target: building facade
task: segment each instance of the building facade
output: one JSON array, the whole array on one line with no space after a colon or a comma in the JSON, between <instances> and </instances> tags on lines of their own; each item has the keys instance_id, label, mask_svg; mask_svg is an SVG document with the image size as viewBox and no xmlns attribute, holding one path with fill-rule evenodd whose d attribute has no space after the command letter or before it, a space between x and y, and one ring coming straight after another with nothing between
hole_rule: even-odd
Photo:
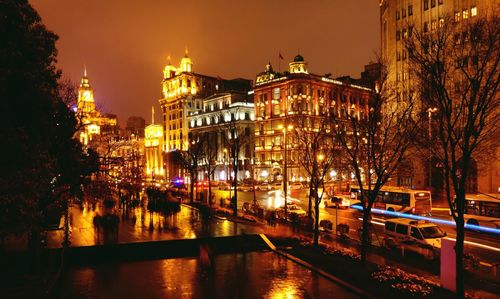
<instances>
[{"instance_id":1,"label":"building facade","mask_svg":"<svg viewBox=\"0 0 500 299\"><path fill-rule=\"evenodd\" d=\"M380 9L381 53L388 71L388 84L397 88L398 98L404 101L418 89L415 78L411 77L409 58L405 45L405 40L412 37L416 33L431 33L449 21L456 22L456 26L477 20L482 17L486 17L499 10L500 4L494 0L421 0L417 1L411 0L380 0ZM392 180L391 184L399 184L416 188L429 188L438 197L444 192L443 185L442 171L437 163L420 159L408 159L403 163L409 175L401 180ZM497 148L490 161L477 161L473 163L468 184L468 192L500 193L500 149ZM421 107L421 109L428 112L429 124L430 128L434 110L430 107ZM459 86L461 81L457 79L452 84Z\"/></svg>"},{"instance_id":2,"label":"building facade","mask_svg":"<svg viewBox=\"0 0 500 299\"><path fill-rule=\"evenodd\" d=\"M117 127L117 120L116 115L111 115L107 114L103 115L96 109L94 98L94 92L91 86L85 69L78 91L78 97L77 101L76 114L79 125L78 137L81 143L85 146L90 146L88 144L107 131L112 130Z\"/></svg>"},{"instance_id":3,"label":"building facade","mask_svg":"<svg viewBox=\"0 0 500 299\"><path fill-rule=\"evenodd\" d=\"M297 148L294 140L287 133L287 127L298 118L305 118L317 116L322 116L331 109L355 109L357 113L367 113L369 99L371 95L371 89L310 73L307 63L301 55L297 55L289 65L289 71L282 73L275 72L269 63L265 71L257 75L254 90L255 114L255 172L257 180L271 182L286 179L290 181L305 181L309 179L304 170L299 166L300 152ZM287 178L283 178L285 161L286 155Z\"/></svg>"},{"instance_id":4,"label":"building facade","mask_svg":"<svg viewBox=\"0 0 500 299\"><path fill-rule=\"evenodd\" d=\"M250 91L251 87L251 81L247 80L246 84L241 84L241 91L234 90L227 92L217 93L204 99L202 108L192 113L188 116L189 129L189 139L192 141L198 140L201 135L211 141L209 145L213 147L213 152L216 152L216 165L212 180L219 181L225 181L234 176L234 172L230 155L231 147L229 143L230 133L231 128L235 128L238 134L245 134L239 149L238 160L238 172L236 173L238 180L253 177L252 169L254 153L254 110L253 95ZM197 177L202 180L206 179L206 174L201 170Z\"/></svg>"}]
</instances>

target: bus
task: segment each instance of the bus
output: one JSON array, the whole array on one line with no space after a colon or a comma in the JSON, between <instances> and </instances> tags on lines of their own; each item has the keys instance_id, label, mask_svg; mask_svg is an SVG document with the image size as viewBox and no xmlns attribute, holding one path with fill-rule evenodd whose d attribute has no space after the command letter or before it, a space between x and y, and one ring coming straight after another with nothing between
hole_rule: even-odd
<instances>
[{"instance_id":1,"label":"bus","mask_svg":"<svg viewBox=\"0 0 500 299\"><path fill-rule=\"evenodd\" d=\"M409 213L419 215L431 215L432 205L431 192L427 190L417 190L400 187L382 187L378 194L375 202L372 208L394 212ZM353 186L350 190L350 196L354 199L359 199L361 194L359 187Z\"/></svg>"},{"instance_id":2,"label":"bus","mask_svg":"<svg viewBox=\"0 0 500 299\"><path fill-rule=\"evenodd\" d=\"M483 226L496 228L500 228L500 199L499 195L495 194L466 194L465 199L465 203L464 218L467 224L479 226Z\"/></svg>"}]
</instances>

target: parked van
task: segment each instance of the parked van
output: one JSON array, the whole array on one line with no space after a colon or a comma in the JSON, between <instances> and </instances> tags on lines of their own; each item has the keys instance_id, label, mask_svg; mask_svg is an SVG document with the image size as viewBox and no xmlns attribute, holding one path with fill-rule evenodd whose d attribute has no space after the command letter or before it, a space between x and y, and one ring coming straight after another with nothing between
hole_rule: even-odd
<instances>
[{"instance_id":1,"label":"parked van","mask_svg":"<svg viewBox=\"0 0 500 299\"><path fill-rule=\"evenodd\" d=\"M388 249L405 246L404 248L414 251L427 257L432 259L436 258L439 254L441 246L441 239L446 236L446 233L441 230L436 224L425 221L418 221L404 218L386 219L384 234L384 246Z\"/></svg>"}]
</instances>

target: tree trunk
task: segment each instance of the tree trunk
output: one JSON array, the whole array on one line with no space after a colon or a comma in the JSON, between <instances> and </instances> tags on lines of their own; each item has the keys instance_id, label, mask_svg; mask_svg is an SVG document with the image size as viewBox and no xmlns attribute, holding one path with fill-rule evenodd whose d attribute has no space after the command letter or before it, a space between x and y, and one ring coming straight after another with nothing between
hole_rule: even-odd
<instances>
[{"instance_id":1,"label":"tree trunk","mask_svg":"<svg viewBox=\"0 0 500 299\"><path fill-rule=\"evenodd\" d=\"M369 229L370 221L370 217L371 207L365 207L363 210L363 221L362 225L361 246L361 262L364 263L366 262L366 258L367 252L369 245L369 239L370 233Z\"/></svg>"},{"instance_id":2,"label":"tree trunk","mask_svg":"<svg viewBox=\"0 0 500 299\"><path fill-rule=\"evenodd\" d=\"M314 230L314 245L317 249L319 242L319 203L318 192L315 192L315 207L314 205L315 211Z\"/></svg>"},{"instance_id":3,"label":"tree trunk","mask_svg":"<svg viewBox=\"0 0 500 299\"><path fill-rule=\"evenodd\" d=\"M455 246L456 262L456 298L465 298L464 281L464 265L463 261L464 247L464 221L463 216L458 218L456 224L456 229L457 233Z\"/></svg>"},{"instance_id":4,"label":"tree trunk","mask_svg":"<svg viewBox=\"0 0 500 299\"><path fill-rule=\"evenodd\" d=\"M310 180L309 184L309 188L308 205L308 217L311 218L312 212L312 199L313 193L312 184L312 180Z\"/></svg>"},{"instance_id":5,"label":"tree trunk","mask_svg":"<svg viewBox=\"0 0 500 299\"><path fill-rule=\"evenodd\" d=\"M209 171L208 174L208 205L211 206L212 204L211 197L212 199L211 183L210 173ZM208 170L210 171L210 169Z\"/></svg>"},{"instance_id":6,"label":"tree trunk","mask_svg":"<svg viewBox=\"0 0 500 299\"><path fill-rule=\"evenodd\" d=\"M193 204L194 198L194 186L196 182L193 172L191 172L191 177L190 194L190 203Z\"/></svg>"},{"instance_id":7,"label":"tree trunk","mask_svg":"<svg viewBox=\"0 0 500 299\"><path fill-rule=\"evenodd\" d=\"M234 177L233 181L234 185L234 216L237 217L237 210L238 212L237 205L237 182L238 164L238 159L237 161L238 156L237 153L236 153L234 154L233 155L233 167ZM234 152L235 152L237 151L235 149Z\"/></svg>"}]
</instances>

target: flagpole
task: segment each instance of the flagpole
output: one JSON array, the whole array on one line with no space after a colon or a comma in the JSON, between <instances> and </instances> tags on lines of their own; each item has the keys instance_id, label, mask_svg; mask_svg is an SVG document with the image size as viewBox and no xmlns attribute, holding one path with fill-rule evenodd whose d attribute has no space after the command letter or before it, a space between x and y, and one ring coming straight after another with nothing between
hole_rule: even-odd
<instances>
[{"instance_id":1,"label":"flagpole","mask_svg":"<svg viewBox=\"0 0 500 299\"><path fill-rule=\"evenodd\" d=\"M280 67L281 58L280 55L281 55L279 51L278 62L278 73L280 73L281 72Z\"/></svg>"}]
</instances>

